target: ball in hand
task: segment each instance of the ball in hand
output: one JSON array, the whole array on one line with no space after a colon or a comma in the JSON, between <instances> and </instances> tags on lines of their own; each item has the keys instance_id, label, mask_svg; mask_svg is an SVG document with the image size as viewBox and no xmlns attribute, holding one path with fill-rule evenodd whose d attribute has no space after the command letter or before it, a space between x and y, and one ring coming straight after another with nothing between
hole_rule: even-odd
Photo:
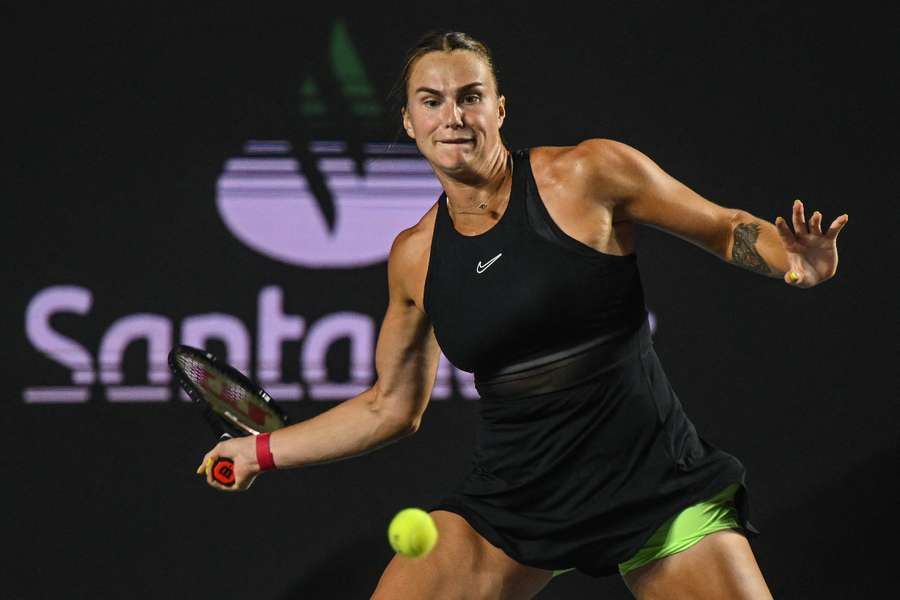
<instances>
[{"instance_id":1,"label":"ball in hand","mask_svg":"<svg viewBox=\"0 0 900 600\"><path fill-rule=\"evenodd\" d=\"M426 512L418 508L407 508L400 511L391 521L388 530L389 543L396 552L406 556L415 557L423 556L432 550L436 543L438 538L437 528L431 516Z\"/></svg>"}]
</instances>

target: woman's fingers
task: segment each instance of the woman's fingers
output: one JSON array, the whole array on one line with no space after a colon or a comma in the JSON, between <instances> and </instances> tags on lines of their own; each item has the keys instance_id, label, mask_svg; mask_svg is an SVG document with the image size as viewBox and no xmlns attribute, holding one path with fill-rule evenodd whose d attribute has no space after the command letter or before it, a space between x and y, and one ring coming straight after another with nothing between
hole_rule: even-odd
<instances>
[{"instance_id":1,"label":"woman's fingers","mask_svg":"<svg viewBox=\"0 0 900 600\"><path fill-rule=\"evenodd\" d=\"M251 457L255 451L255 439L251 436L228 438L220 442L204 456L203 461L197 469L198 476L204 474L208 485L220 491L231 492L244 491L252 485L256 475ZM232 462L234 482L227 487L215 479L216 464L223 456Z\"/></svg>"},{"instance_id":2,"label":"woman's fingers","mask_svg":"<svg viewBox=\"0 0 900 600\"><path fill-rule=\"evenodd\" d=\"M205 476L208 469L210 453L207 453L203 458L200 464L197 468L195 473L199 476Z\"/></svg>"},{"instance_id":3,"label":"woman's fingers","mask_svg":"<svg viewBox=\"0 0 900 600\"><path fill-rule=\"evenodd\" d=\"M847 214L843 214L837 218L833 221L825 235L825 237L831 240L835 240L840 232L846 224L848 222L849 218Z\"/></svg>"},{"instance_id":4,"label":"woman's fingers","mask_svg":"<svg viewBox=\"0 0 900 600\"><path fill-rule=\"evenodd\" d=\"M219 491L230 492L240 491L237 485L227 486L221 484L214 480L209 484Z\"/></svg>"},{"instance_id":5,"label":"woman's fingers","mask_svg":"<svg viewBox=\"0 0 900 600\"><path fill-rule=\"evenodd\" d=\"M798 198L794 203L792 210L793 232L784 218L778 216L775 221L775 226L791 259L791 268L784 276L784 281L790 285L798 287L809 287L830 277L833 273L817 273L814 267L804 273L804 265L809 268L807 261L815 259L827 262L830 258L828 253L834 252L834 262L836 266L836 248L833 243L839 233L849 220L848 215L844 214L835 219L823 236L822 227L822 213L815 210L807 223L805 217L803 203Z\"/></svg>"},{"instance_id":6,"label":"woman's fingers","mask_svg":"<svg viewBox=\"0 0 900 600\"><path fill-rule=\"evenodd\" d=\"M219 458L218 453L214 450L207 454L204 460L204 464L198 469L198 474L203 473L209 486L222 491L235 491L233 487L227 487L219 483L214 476L213 467Z\"/></svg>"},{"instance_id":7,"label":"woman's fingers","mask_svg":"<svg viewBox=\"0 0 900 600\"><path fill-rule=\"evenodd\" d=\"M804 208L802 203L799 199L795 199L793 207L792 216L795 233L798 235L809 233L804 213Z\"/></svg>"},{"instance_id":8,"label":"woman's fingers","mask_svg":"<svg viewBox=\"0 0 900 600\"><path fill-rule=\"evenodd\" d=\"M213 466L221 454L221 449L222 443L220 442L204 456L203 460L197 471L197 475L204 475L208 484L212 486L215 482L212 471Z\"/></svg>"},{"instance_id":9,"label":"woman's fingers","mask_svg":"<svg viewBox=\"0 0 900 600\"><path fill-rule=\"evenodd\" d=\"M822 235L821 226L822 214L818 211L814 211L809 221L808 225L810 233L815 234Z\"/></svg>"},{"instance_id":10,"label":"woman's fingers","mask_svg":"<svg viewBox=\"0 0 900 600\"><path fill-rule=\"evenodd\" d=\"M782 240L789 249L796 241L796 237L788 225L786 220L779 216L775 220L776 231L777 230Z\"/></svg>"},{"instance_id":11,"label":"woman's fingers","mask_svg":"<svg viewBox=\"0 0 900 600\"><path fill-rule=\"evenodd\" d=\"M213 485L214 481L212 474L212 466L214 462L214 457L210 453L207 457L206 462L204 466L204 471L206 479L208 484Z\"/></svg>"},{"instance_id":12,"label":"woman's fingers","mask_svg":"<svg viewBox=\"0 0 900 600\"><path fill-rule=\"evenodd\" d=\"M787 284L796 286L800 284L802 278L798 272L794 270L790 270L786 272L783 278Z\"/></svg>"},{"instance_id":13,"label":"woman's fingers","mask_svg":"<svg viewBox=\"0 0 900 600\"><path fill-rule=\"evenodd\" d=\"M196 470L198 476L205 476L206 481L209 486L221 491L231 492L240 491L249 487L249 483L237 478L234 484L227 486L223 485L216 480L213 467L222 456L230 457L236 455L230 451L234 451L235 447L223 447L229 441L227 440L218 444L204 456L203 460Z\"/></svg>"},{"instance_id":14,"label":"woman's fingers","mask_svg":"<svg viewBox=\"0 0 900 600\"><path fill-rule=\"evenodd\" d=\"M821 212L815 210L807 223L802 202L798 198L794 203L792 210L792 219L794 230L793 232L783 218L777 217L775 222L776 228L783 240L787 243L798 240L802 234L814 234L823 235L821 224L823 217ZM845 213L834 220L824 234L827 239L835 240L850 218Z\"/></svg>"},{"instance_id":15,"label":"woman's fingers","mask_svg":"<svg viewBox=\"0 0 900 600\"><path fill-rule=\"evenodd\" d=\"M781 216L777 216L775 222L775 226L788 251L795 251L798 240L798 236L791 230L786 221ZM794 286L799 285L802 278L797 270L793 267L784 274L784 281L790 285ZM795 202L793 214L793 218L796 228L798 216L798 201ZM802 204L799 210L799 215L802 219ZM805 228L805 224L801 225Z\"/></svg>"}]
</instances>

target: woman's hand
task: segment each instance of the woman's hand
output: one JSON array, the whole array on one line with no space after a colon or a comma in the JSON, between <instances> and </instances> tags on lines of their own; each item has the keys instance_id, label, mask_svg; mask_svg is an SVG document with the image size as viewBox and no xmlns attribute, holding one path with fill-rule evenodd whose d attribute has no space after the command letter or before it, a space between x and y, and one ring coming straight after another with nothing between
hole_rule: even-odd
<instances>
[{"instance_id":1,"label":"woman's hand","mask_svg":"<svg viewBox=\"0 0 900 600\"><path fill-rule=\"evenodd\" d=\"M839 233L848 221L848 215L844 214L835 219L823 235L821 228L822 214L815 210L807 224L802 203L799 199L794 202L792 214L794 229L793 233L782 216L777 217L775 223L787 255L790 267L789 271L785 273L784 279L786 283L803 288L812 287L833 277L837 269L838 259L836 240Z\"/></svg>"},{"instance_id":2,"label":"woman's hand","mask_svg":"<svg viewBox=\"0 0 900 600\"><path fill-rule=\"evenodd\" d=\"M260 471L256 456L255 436L245 436L230 439L220 442L204 456L203 461L196 471L198 475L205 475L207 482L210 486L219 490L229 492L246 490L253 482L255 478ZM235 483L230 486L224 486L214 480L212 473L212 467L219 457L230 458L234 464Z\"/></svg>"}]
</instances>

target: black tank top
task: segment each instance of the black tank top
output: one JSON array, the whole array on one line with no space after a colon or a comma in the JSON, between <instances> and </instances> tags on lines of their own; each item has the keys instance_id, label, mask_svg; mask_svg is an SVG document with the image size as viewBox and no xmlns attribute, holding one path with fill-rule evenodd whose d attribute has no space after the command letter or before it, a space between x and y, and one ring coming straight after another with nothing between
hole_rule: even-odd
<instances>
[{"instance_id":1,"label":"black tank top","mask_svg":"<svg viewBox=\"0 0 900 600\"><path fill-rule=\"evenodd\" d=\"M553 570L575 567L595 577L617 573L619 564L633 556L665 521L701 500L710 498L735 482L740 484L735 503L740 525L749 534L759 534L750 522L744 465L700 436L687 416L654 351L635 255L618 256L603 254L567 236L553 222L536 190L527 151L514 152L514 177L509 203L501 219L483 235L464 237L453 228L443 194L439 200L424 300L443 354L459 368L473 372L480 398L477 440L469 471L453 492L431 509L457 512L486 539L522 564Z\"/></svg>"},{"instance_id":2,"label":"black tank top","mask_svg":"<svg viewBox=\"0 0 900 600\"><path fill-rule=\"evenodd\" d=\"M635 254L620 256L602 253L565 234L553 221L537 191L530 164L528 148L513 153L513 181L507 209L490 230L476 236L466 236L455 230L448 211L446 193L439 197L423 301L442 352L453 365L484 380L514 365L539 362L544 358L558 359L571 349L623 338L639 329L647 317Z\"/></svg>"}]
</instances>

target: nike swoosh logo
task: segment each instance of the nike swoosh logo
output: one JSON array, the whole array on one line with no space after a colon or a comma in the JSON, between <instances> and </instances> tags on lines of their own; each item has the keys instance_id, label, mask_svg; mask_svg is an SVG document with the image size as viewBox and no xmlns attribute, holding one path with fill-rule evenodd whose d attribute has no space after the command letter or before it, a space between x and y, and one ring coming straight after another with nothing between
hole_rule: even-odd
<instances>
[{"instance_id":1,"label":"nike swoosh logo","mask_svg":"<svg viewBox=\"0 0 900 600\"><path fill-rule=\"evenodd\" d=\"M482 265L481 261L479 261L476 268L476 272L479 274L483 273L486 269L490 267L502 254L502 252L487 262L486 264Z\"/></svg>"}]
</instances>

